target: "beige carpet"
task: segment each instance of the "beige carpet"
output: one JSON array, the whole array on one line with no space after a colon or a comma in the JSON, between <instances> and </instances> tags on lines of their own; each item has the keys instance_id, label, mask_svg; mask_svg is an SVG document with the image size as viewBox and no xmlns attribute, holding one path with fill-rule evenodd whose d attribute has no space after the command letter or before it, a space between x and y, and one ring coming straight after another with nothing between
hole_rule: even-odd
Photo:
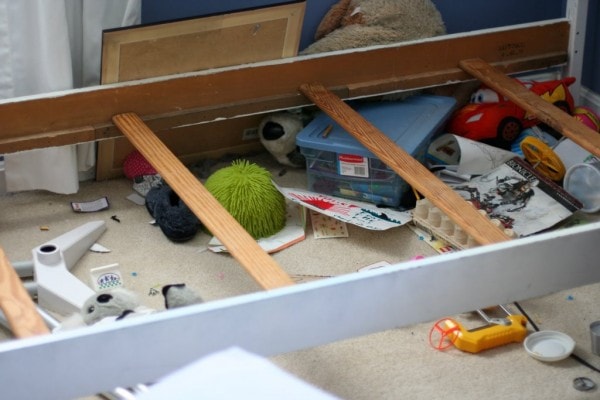
<instances>
[{"instance_id":1,"label":"beige carpet","mask_svg":"<svg viewBox=\"0 0 600 400\"><path fill-rule=\"evenodd\" d=\"M543 363L528 356L520 344L511 344L475 355L462 352L454 348L441 352L429 346L428 333L432 323L424 323L273 357L275 363L299 377L344 399L525 399L600 399L598 391L583 393L572 388L572 380L585 375L600 384L600 375L572 359L551 363ZM207 301L258 291L259 287L229 255L212 253L206 250L209 235L199 234L190 242L178 244L168 241L157 227L148 224L151 219L145 208L125 198L133 192L130 180L83 183L79 194L69 196L38 192L12 194L0 198L0 243L12 262L31 259L32 248L91 220L106 220L107 230L98 242L109 249L110 253L87 253L72 271L85 282L90 282L89 269L118 262L127 288L138 293L145 305L159 309L163 308L161 296L152 295L152 290L168 283L184 282L196 289ZM314 239L309 225L306 240L274 255L287 272L300 282L308 276L329 276L354 272L362 267L380 261L399 262L420 254L433 257L434 251L406 227L380 233L349 226L349 238ZM572 336L577 344L575 352L600 368L600 358L590 353L589 323L600 318L600 291L596 284L520 303L542 329L559 330ZM305 187L304 172L287 169L287 173L279 177L282 167L275 164L267 154L254 159L273 171L274 180L282 186ZM103 196L110 198L110 210L79 215L71 210L70 202L94 200ZM478 318L462 315L462 319L473 326L481 325Z\"/></svg>"}]
</instances>

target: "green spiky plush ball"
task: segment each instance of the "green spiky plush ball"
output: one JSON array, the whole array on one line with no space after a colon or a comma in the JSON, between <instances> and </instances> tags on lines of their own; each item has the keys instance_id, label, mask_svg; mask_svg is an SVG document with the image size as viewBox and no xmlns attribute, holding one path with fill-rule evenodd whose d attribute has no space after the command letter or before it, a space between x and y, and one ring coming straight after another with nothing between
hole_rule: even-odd
<instances>
[{"instance_id":1,"label":"green spiky plush ball","mask_svg":"<svg viewBox=\"0 0 600 400\"><path fill-rule=\"evenodd\" d=\"M205 187L241 225L255 239L271 236L285 227L286 217L285 197L276 189L271 180L271 175L269 171L257 165L246 160L234 160L231 166L223 168L213 173L205 182Z\"/></svg>"}]
</instances>

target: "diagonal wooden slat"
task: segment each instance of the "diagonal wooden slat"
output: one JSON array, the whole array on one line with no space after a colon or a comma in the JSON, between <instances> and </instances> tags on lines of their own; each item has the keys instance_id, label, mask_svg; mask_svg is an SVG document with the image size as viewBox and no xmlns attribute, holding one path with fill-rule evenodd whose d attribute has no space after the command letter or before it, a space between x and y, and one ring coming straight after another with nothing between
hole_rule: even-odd
<instances>
[{"instance_id":1,"label":"diagonal wooden slat","mask_svg":"<svg viewBox=\"0 0 600 400\"><path fill-rule=\"evenodd\" d=\"M457 224L478 243L484 245L509 240L507 236L486 217L482 215L470 204L435 176L425 167L397 145L363 117L322 85L317 83L300 85L300 91L348 132L352 135L414 188L420 192Z\"/></svg>"},{"instance_id":2,"label":"diagonal wooden slat","mask_svg":"<svg viewBox=\"0 0 600 400\"><path fill-rule=\"evenodd\" d=\"M459 64L461 68L488 86L497 91L528 112L536 117L542 122L562 133L565 137L569 138L591 153L600 157L600 135L557 107L554 106L509 77L500 70L480 58L460 60Z\"/></svg>"},{"instance_id":3,"label":"diagonal wooden slat","mask_svg":"<svg viewBox=\"0 0 600 400\"><path fill-rule=\"evenodd\" d=\"M221 241L232 255L246 270L257 283L265 289L271 289L294 284L292 280L281 268L273 258L269 256L198 180L159 139L137 114L131 113L114 115L113 122L154 167L170 186L201 221L209 231Z\"/></svg>"},{"instance_id":4,"label":"diagonal wooden slat","mask_svg":"<svg viewBox=\"0 0 600 400\"><path fill-rule=\"evenodd\" d=\"M22 338L49 333L49 329L38 312L33 301L24 287L19 277L11 265L3 249L0 247L0 306L7 320L14 335L18 338Z\"/></svg>"}]
</instances>

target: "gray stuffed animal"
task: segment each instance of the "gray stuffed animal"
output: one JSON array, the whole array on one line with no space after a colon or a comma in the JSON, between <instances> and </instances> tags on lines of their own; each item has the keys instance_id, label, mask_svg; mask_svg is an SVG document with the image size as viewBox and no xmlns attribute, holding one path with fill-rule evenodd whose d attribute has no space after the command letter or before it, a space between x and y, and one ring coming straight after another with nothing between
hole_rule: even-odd
<instances>
[{"instance_id":1,"label":"gray stuffed animal","mask_svg":"<svg viewBox=\"0 0 600 400\"><path fill-rule=\"evenodd\" d=\"M120 288L114 290L99 293L92 296L85 302L81 311L81 315L86 325L91 325L110 317L114 320L124 319L127 315L138 312L138 314L150 312L151 310L141 309L141 305L137 297L134 293L124 289Z\"/></svg>"},{"instance_id":2,"label":"gray stuffed animal","mask_svg":"<svg viewBox=\"0 0 600 400\"><path fill-rule=\"evenodd\" d=\"M157 311L142 305L134 293L125 289L120 288L95 294L86 301L81 311L81 316L85 325L92 325L101 322L105 322L116 321L135 316L150 314ZM191 289L184 284L165 285L161 290L165 300L165 308L170 309L200 303L203 301L201 297Z\"/></svg>"},{"instance_id":3,"label":"gray stuffed animal","mask_svg":"<svg viewBox=\"0 0 600 400\"><path fill-rule=\"evenodd\" d=\"M170 284L172 285L167 285L162 288L162 292L165 302L165 308L168 309L183 307L194 304L197 304L203 302L202 298L193 290L188 287L184 284Z\"/></svg>"},{"instance_id":4,"label":"gray stuffed animal","mask_svg":"<svg viewBox=\"0 0 600 400\"><path fill-rule=\"evenodd\" d=\"M305 159L299 150L296 144L296 135L303 129L304 125L301 114L288 111L271 113L261 120L258 128L259 138L262 144L267 150L277 161L283 165L299 168L305 167Z\"/></svg>"}]
</instances>

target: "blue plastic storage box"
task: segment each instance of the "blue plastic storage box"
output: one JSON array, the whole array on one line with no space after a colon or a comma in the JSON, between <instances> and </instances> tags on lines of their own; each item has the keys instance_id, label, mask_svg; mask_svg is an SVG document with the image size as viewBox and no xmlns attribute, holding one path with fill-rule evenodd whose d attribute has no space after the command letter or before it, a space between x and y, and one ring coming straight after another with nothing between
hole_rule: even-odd
<instances>
[{"instance_id":1,"label":"blue plastic storage box","mask_svg":"<svg viewBox=\"0 0 600 400\"><path fill-rule=\"evenodd\" d=\"M385 206L398 207L402 196L409 188L408 184L354 138L324 113L319 113L298 135L296 140L301 152L305 156L307 164L308 190L320 193L369 202ZM415 95L401 101L350 103L352 107L399 146L420 162L424 162L427 149L430 142L443 128L455 105L455 99L450 97L427 95Z\"/></svg>"}]
</instances>

